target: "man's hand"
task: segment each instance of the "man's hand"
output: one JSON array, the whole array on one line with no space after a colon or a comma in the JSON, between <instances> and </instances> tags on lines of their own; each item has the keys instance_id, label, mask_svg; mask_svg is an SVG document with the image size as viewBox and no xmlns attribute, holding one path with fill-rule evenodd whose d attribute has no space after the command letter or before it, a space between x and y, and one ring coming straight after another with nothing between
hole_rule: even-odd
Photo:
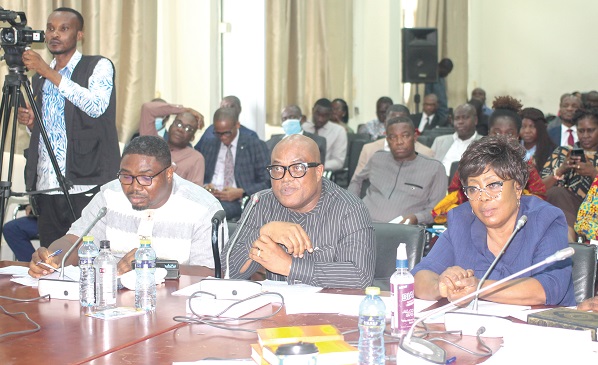
<instances>
[{"instance_id":1,"label":"man's hand","mask_svg":"<svg viewBox=\"0 0 598 365\"><path fill-rule=\"evenodd\" d=\"M223 190L213 190L212 192L215 197L221 201L229 201L227 202L240 200L243 196L244 190L240 188L225 187Z\"/></svg>"},{"instance_id":2,"label":"man's hand","mask_svg":"<svg viewBox=\"0 0 598 365\"><path fill-rule=\"evenodd\" d=\"M442 297L448 297L450 292L454 293L466 287L462 281L466 278L473 277L475 273L470 269L464 269L458 266L448 267L443 273L439 274L438 283L438 288L439 292Z\"/></svg>"},{"instance_id":3,"label":"man's hand","mask_svg":"<svg viewBox=\"0 0 598 365\"><path fill-rule=\"evenodd\" d=\"M313 247L310 239L307 234L301 226L297 224L286 222L271 222L261 227L260 231L260 235L267 236L273 241L285 246L288 254L302 258L306 249L309 253L313 252Z\"/></svg>"},{"instance_id":4,"label":"man's hand","mask_svg":"<svg viewBox=\"0 0 598 365\"><path fill-rule=\"evenodd\" d=\"M37 251L33 253L32 258L29 264L29 275L35 278L39 278L43 276L47 275L54 272L46 266L40 265L35 264L40 261L49 265L53 267L58 268L59 264L53 261L55 257L47 257L51 254L46 247L40 247Z\"/></svg>"},{"instance_id":5,"label":"man's hand","mask_svg":"<svg viewBox=\"0 0 598 365\"><path fill-rule=\"evenodd\" d=\"M577 310L598 312L598 295L594 297L586 300L579 304L577 307Z\"/></svg>"},{"instance_id":6,"label":"man's hand","mask_svg":"<svg viewBox=\"0 0 598 365\"><path fill-rule=\"evenodd\" d=\"M404 224L408 221L408 223L406 224L412 225L416 225L418 224L418 220L416 216L414 214L406 216L402 222L399 223Z\"/></svg>"},{"instance_id":7,"label":"man's hand","mask_svg":"<svg viewBox=\"0 0 598 365\"><path fill-rule=\"evenodd\" d=\"M32 107L28 104L26 104L26 107L20 107L18 108L17 119L19 123L25 125L30 131L33 129L35 117Z\"/></svg>"},{"instance_id":8,"label":"man's hand","mask_svg":"<svg viewBox=\"0 0 598 365\"><path fill-rule=\"evenodd\" d=\"M278 244L269 237L265 235L260 235L257 240L253 243L253 247L250 249L249 256L250 259L258 263L271 272L286 276L289 275L292 262L291 256L284 251Z\"/></svg>"},{"instance_id":9,"label":"man's hand","mask_svg":"<svg viewBox=\"0 0 598 365\"><path fill-rule=\"evenodd\" d=\"M23 52L22 60L25 66L30 70L36 72L43 77L51 81L54 85L58 86L62 77L61 75L50 67L38 53L30 49Z\"/></svg>"},{"instance_id":10,"label":"man's hand","mask_svg":"<svg viewBox=\"0 0 598 365\"><path fill-rule=\"evenodd\" d=\"M132 270L132 266L131 262L135 260L135 254L137 250L137 248L135 248L130 251L118 262L117 269L117 275L119 276L124 274Z\"/></svg>"}]
</instances>

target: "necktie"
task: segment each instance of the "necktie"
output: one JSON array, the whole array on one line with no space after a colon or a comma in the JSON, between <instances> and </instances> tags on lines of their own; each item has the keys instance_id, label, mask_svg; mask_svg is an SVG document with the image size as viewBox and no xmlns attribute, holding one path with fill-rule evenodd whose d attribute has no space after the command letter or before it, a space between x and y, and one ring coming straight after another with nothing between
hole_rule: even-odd
<instances>
[{"instance_id":1,"label":"necktie","mask_svg":"<svg viewBox=\"0 0 598 365\"><path fill-rule=\"evenodd\" d=\"M224 187L230 187L233 185L234 179L234 161L232 153L232 145L228 145L227 148L225 159L224 178Z\"/></svg>"},{"instance_id":2,"label":"necktie","mask_svg":"<svg viewBox=\"0 0 598 365\"><path fill-rule=\"evenodd\" d=\"M569 133L567 143L569 146L573 146L574 144L574 140L573 133L572 135L573 130L569 128L567 131Z\"/></svg>"},{"instance_id":3,"label":"necktie","mask_svg":"<svg viewBox=\"0 0 598 365\"><path fill-rule=\"evenodd\" d=\"M427 118L426 116L426 120L424 125L424 129L423 127L424 130L429 123L430 121L429 115Z\"/></svg>"}]
</instances>

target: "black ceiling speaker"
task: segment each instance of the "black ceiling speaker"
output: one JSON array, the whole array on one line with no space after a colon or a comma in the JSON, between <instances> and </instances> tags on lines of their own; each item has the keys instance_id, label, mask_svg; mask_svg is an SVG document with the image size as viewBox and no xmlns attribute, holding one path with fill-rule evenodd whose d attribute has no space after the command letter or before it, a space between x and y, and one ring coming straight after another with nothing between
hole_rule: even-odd
<instances>
[{"instance_id":1,"label":"black ceiling speaker","mask_svg":"<svg viewBox=\"0 0 598 365\"><path fill-rule=\"evenodd\" d=\"M402 28L402 83L421 83L436 82L438 77L438 67L437 32L437 28Z\"/></svg>"}]
</instances>

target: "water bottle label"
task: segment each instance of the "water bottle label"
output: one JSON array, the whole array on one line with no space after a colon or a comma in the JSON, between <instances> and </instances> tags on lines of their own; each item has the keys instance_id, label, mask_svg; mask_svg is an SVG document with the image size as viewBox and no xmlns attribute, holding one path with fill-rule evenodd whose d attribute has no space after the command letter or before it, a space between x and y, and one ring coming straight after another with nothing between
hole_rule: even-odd
<instances>
[{"instance_id":1,"label":"water bottle label","mask_svg":"<svg viewBox=\"0 0 598 365\"><path fill-rule=\"evenodd\" d=\"M408 331L414 323L414 286L413 282L408 284L391 284L391 328L401 331Z\"/></svg>"},{"instance_id":2,"label":"water bottle label","mask_svg":"<svg viewBox=\"0 0 598 365\"><path fill-rule=\"evenodd\" d=\"M79 261L79 266L89 265L93 264L93 258L80 258Z\"/></svg>"},{"instance_id":3,"label":"water bottle label","mask_svg":"<svg viewBox=\"0 0 598 365\"><path fill-rule=\"evenodd\" d=\"M154 260L137 260L135 266L136 268L143 269L143 268L152 269L156 267L156 264Z\"/></svg>"},{"instance_id":4,"label":"water bottle label","mask_svg":"<svg viewBox=\"0 0 598 365\"><path fill-rule=\"evenodd\" d=\"M385 317L381 316L373 316L361 315L359 318L359 326L378 327L385 327Z\"/></svg>"}]
</instances>

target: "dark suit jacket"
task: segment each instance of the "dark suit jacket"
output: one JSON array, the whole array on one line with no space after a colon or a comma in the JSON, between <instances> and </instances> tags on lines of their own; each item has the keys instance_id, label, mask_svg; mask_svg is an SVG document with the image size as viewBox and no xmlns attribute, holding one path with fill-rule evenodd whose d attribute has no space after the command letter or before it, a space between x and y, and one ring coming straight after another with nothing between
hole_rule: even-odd
<instances>
[{"instance_id":1,"label":"dark suit jacket","mask_svg":"<svg viewBox=\"0 0 598 365\"><path fill-rule=\"evenodd\" d=\"M561 129L561 125L559 125L557 126L552 128L547 131L550 138L557 146L561 146L561 135L562 131Z\"/></svg>"},{"instance_id":2,"label":"dark suit jacket","mask_svg":"<svg viewBox=\"0 0 598 365\"><path fill-rule=\"evenodd\" d=\"M243 189L246 195L251 195L259 191L270 188L270 179L266 167L270 162L268 149L265 143L256 137L240 128L235 160L235 179L237 186ZM199 150L205 158L205 167L204 184L211 183L214 173L221 142L218 137L204 142L201 146Z\"/></svg>"},{"instance_id":3,"label":"dark suit jacket","mask_svg":"<svg viewBox=\"0 0 598 365\"><path fill-rule=\"evenodd\" d=\"M429 124L428 122L425 127L426 130L435 128L438 126L442 127L447 125L446 124L446 120L442 121L441 121L439 116L437 112ZM418 129L419 124L421 120L423 113L418 113L416 114L412 114L410 117L413 122L416 129ZM419 131L422 132L424 131Z\"/></svg>"},{"instance_id":4,"label":"dark suit jacket","mask_svg":"<svg viewBox=\"0 0 598 365\"><path fill-rule=\"evenodd\" d=\"M322 164L325 164L326 150L326 138L304 131L303 135L310 138L315 141L319 149ZM275 134L277 135L272 135L271 139L266 142L271 154L275 145L279 142L284 138L285 134ZM310 161L305 161L308 162Z\"/></svg>"}]
</instances>

